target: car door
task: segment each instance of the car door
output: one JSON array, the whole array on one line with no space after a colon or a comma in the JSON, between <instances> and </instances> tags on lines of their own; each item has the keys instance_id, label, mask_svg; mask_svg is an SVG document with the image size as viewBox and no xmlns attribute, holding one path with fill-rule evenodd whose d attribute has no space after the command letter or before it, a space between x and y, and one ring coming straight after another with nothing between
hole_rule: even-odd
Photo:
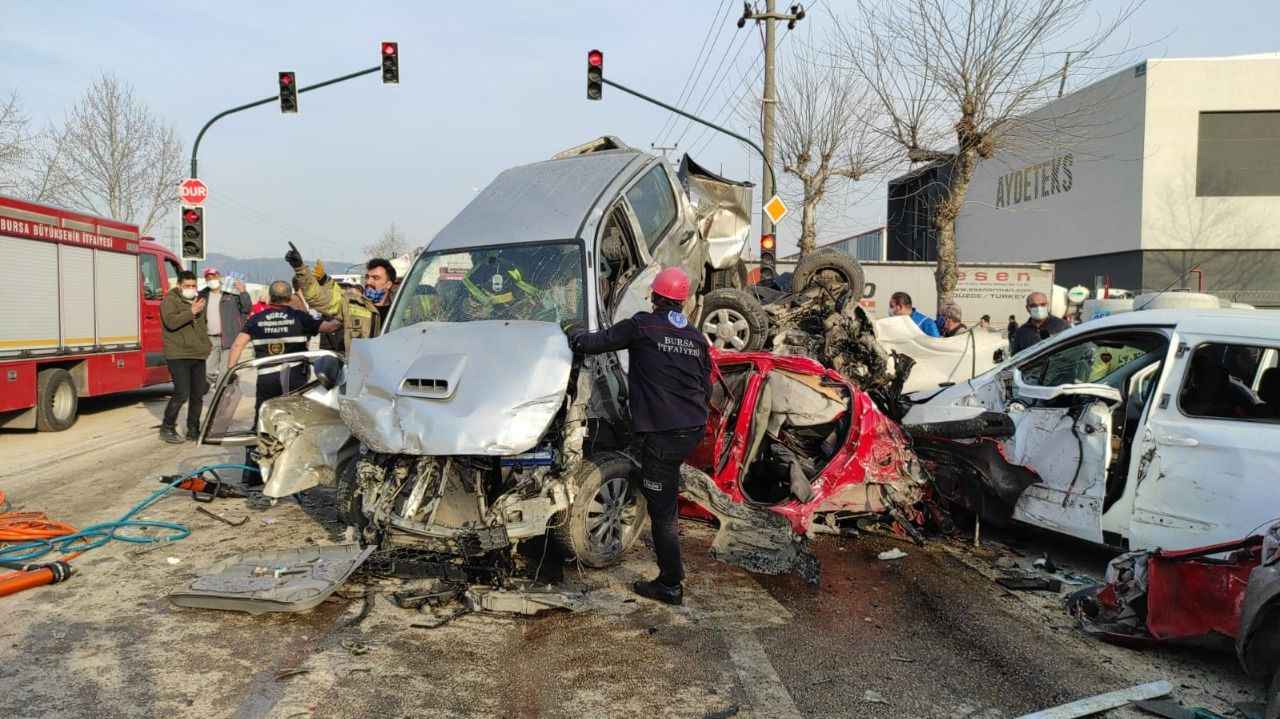
<instances>
[{"instance_id":1,"label":"car door","mask_svg":"<svg viewBox=\"0 0 1280 719\"><path fill-rule=\"evenodd\" d=\"M1131 472L1135 490L1129 530L1130 548L1184 549L1240 539L1280 515L1280 406L1250 394L1276 372L1278 341L1198 333L1176 333L1170 368L1158 386L1144 426L1140 429ZM1255 348L1260 358L1252 377L1236 378L1224 366L1227 354L1240 348Z\"/></svg>"},{"instance_id":2,"label":"car door","mask_svg":"<svg viewBox=\"0 0 1280 719\"><path fill-rule=\"evenodd\" d=\"M1106 496L1108 470L1113 459L1114 412L1123 411L1129 376L1144 363L1163 356L1167 342L1160 332L1128 331L1083 337L1029 359L1013 370L1012 401L1006 409L1016 428L1014 436L1005 441L1002 452L1008 461L1035 471L1041 481L1026 488L1014 508L1014 519L1097 543L1103 543L1102 518Z\"/></svg>"},{"instance_id":3,"label":"car door","mask_svg":"<svg viewBox=\"0 0 1280 719\"><path fill-rule=\"evenodd\" d=\"M633 278L620 304L615 310L614 317L619 319L649 308L649 289L654 278L663 268L677 266L685 270L691 281L691 290L696 290L701 277L705 251L697 241L697 234L691 223L685 220L666 169L661 163L657 163L644 172L624 191L622 200L634 225L644 264L637 276Z\"/></svg>"},{"instance_id":4,"label":"car door","mask_svg":"<svg viewBox=\"0 0 1280 719\"><path fill-rule=\"evenodd\" d=\"M165 282L159 255L144 249L139 254L139 269L142 287L142 294L140 306L141 318L141 336L145 367L145 385L168 383L171 379L163 353L163 333L160 314L160 306L168 286Z\"/></svg>"}]
</instances>

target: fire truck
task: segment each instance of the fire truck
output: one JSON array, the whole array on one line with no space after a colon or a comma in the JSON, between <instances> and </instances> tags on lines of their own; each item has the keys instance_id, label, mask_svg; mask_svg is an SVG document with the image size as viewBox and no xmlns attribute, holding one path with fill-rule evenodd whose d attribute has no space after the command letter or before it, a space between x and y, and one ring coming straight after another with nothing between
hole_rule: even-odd
<instances>
[{"instance_id":1,"label":"fire truck","mask_svg":"<svg viewBox=\"0 0 1280 719\"><path fill-rule=\"evenodd\" d=\"M164 247L139 236L138 226L0 196L0 266L8 270L0 285L0 427L62 431L76 421L79 399L122 392L171 381L163 355L160 303L182 268L177 257Z\"/></svg>"}]
</instances>

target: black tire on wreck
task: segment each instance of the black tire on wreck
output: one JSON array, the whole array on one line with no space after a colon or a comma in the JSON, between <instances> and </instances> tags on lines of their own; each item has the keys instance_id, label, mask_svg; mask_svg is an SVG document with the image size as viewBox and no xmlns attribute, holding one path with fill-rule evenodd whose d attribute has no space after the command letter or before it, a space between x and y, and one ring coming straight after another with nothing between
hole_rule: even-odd
<instances>
[{"instance_id":1,"label":"black tire on wreck","mask_svg":"<svg viewBox=\"0 0 1280 719\"><path fill-rule=\"evenodd\" d=\"M703 298L701 314L698 324L712 346L722 350L751 351L758 350L764 346L769 328L768 316L759 301L745 290L727 288L712 291Z\"/></svg>"},{"instance_id":2,"label":"black tire on wreck","mask_svg":"<svg viewBox=\"0 0 1280 719\"><path fill-rule=\"evenodd\" d=\"M629 457L617 452L601 452L583 461L570 478L576 489L575 500L568 510L557 515L552 520L551 537L566 557L575 557L584 565L594 568L604 568L617 563L640 535L646 516L646 501L631 477L638 469Z\"/></svg>"},{"instance_id":3,"label":"black tire on wreck","mask_svg":"<svg viewBox=\"0 0 1280 719\"><path fill-rule=\"evenodd\" d=\"M356 529L357 538L363 535L364 530L368 523L368 518L364 515L362 507L363 501L357 477L358 458L352 458L338 467L336 482L335 507L338 519L346 525Z\"/></svg>"},{"instance_id":4,"label":"black tire on wreck","mask_svg":"<svg viewBox=\"0 0 1280 719\"><path fill-rule=\"evenodd\" d=\"M834 281L842 282L848 285L853 297L862 299L865 283L864 271L858 260L846 253L831 249L822 249L810 253L799 262L793 274L791 286L793 292L801 292L814 280L826 285Z\"/></svg>"}]
</instances>

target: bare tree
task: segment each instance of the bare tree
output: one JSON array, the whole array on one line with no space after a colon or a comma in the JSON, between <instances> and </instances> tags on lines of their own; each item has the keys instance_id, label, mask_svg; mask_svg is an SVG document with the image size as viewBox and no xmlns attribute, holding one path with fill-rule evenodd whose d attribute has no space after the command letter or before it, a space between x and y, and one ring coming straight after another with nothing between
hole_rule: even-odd
<instances>
[{"instance_id":1,"label":"bare tree","mask_svg":"<svg viewBox=\"0 0 1280 719\"><path fill-rule=\"evenodd\" d=\"M879 104L859 75L830 67L828 50L805 44L796 50L782 73L775 127L776 147L783 172L796 178L800 186L801 218L800 255L804 256L816 249L818 209L835 186L857 181L883 168L893 159L889 145L876 129Z\"/></svg>"},{"instance_id":2,"label":"bare tree","mask_svg":"<svg viewBox=\"0 0 1280 719\"><path fill-rule=\"evenodd\" d=\"M979 162L992 156L1019 128L1021 117L1053 99L1062 81L1064 53L1071 52L1073 58L1096 58L1099 49L1134 12L1137 2L1125 2L1114 17L1087 30L1092 0L910 0L880 4L860 0L861 24L836 27L843 44L842 55L871 88L883 108L886 121L881 130L913 162L940 162L949 164L946 190L931 215L937 242L936 284L939 304L951 301L957 280L955 222L964 205L970 181Z\"/></svg>"},{"instance_id":3,"label":"bare tree","mask_svg":"<svg viewBox=\"0 0 1280 719\"><path fill-rule=\"evenodd\" d=\"M20 194L24 181L26 163L32 148L33 139L28 130L29 120L22 110L19 97L15 90L7 99L0 101L0 193L9 194Z\"/></svg>"},{"instance_id":4,"label":"bare tree","mask_svg":"<svg viewBox=\"0 0 1280 719\"><path fill-rule=\"evenodd\" d=\"M394 258L407 252L412 249L405 233L392 222L383 233L379 240L363 248L366 256L373 258Z\"/></svg>"},{"instance_id":5,"label":"bare tree","mask_svg":"<svg viewBox=\"0 0 1280 719\"><path fill-rule=\"evenodd\" d=\"M162 123L133 93L132 87L104 73L67 114L63 126L46 132L33 168L27 193L30 197L137 224L148 235L164 212L177 203L177 186L183 175L183 147L174 129Z\"/></svg>"}]
</instances>

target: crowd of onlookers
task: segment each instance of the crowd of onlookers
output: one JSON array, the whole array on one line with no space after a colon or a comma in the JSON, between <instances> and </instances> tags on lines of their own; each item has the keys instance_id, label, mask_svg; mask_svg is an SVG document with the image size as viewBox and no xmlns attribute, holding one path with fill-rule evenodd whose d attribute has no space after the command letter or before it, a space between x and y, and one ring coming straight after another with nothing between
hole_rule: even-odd
<instances>
[{"instance_id":1,"label":"crowd of onlookers","mask_svg":"<svg viewBox=\"0 0 1280 719\"><path fill-rule=\"evenodd\" d=\"M1068 322L1050 314L1048 297L1042 292L1033 292L1026 297L1027 321L1020 324L1015 315L1010 315L1005 332L1012 352L1017 353L1041 340L1057 334L1071 326ZM956 302L943 303L936 318L932 318L915 308L911 296L905 292L899 291L892 294L889 303L889 315L894 316L909 316L925 335L933 337L951 337L967 333L970 329L963 321L962 307ZM991 331L991 317L984 313L974 329Z\"/></svg>"}]
</instances>

